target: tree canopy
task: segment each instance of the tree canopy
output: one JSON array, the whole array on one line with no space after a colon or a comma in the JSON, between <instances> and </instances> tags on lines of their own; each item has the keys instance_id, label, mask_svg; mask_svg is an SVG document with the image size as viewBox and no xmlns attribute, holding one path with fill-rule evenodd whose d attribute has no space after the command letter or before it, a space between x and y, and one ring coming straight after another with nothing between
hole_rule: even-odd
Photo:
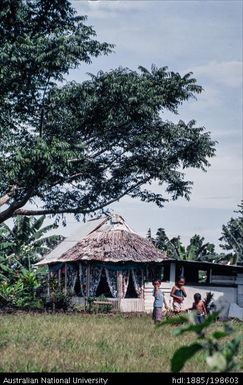
<instances>
[{"instance_id":1,"label":"tree canopy","mask_svg":"<svg viewBox=\"0 0 243 385\"><path fill-rule=\"evenodd\" d=\"M195 121L174 123L161 118L166 110L177 114L179 105L203 91L190 72L183 75L169 71L167 67L158 68L153 65L150 70L140 66L136 72L124 67L90 76L89 80L80 83L63 81L71 68L75 68L83 62L90 63L93 57L111 52L113 45L96 41L94 28L86 25L86 17L77 15L67 0L2 0L0 7L0 55L1 59L0 80L0 204L0 223L15 215L24 215L73 213L78 216L103 210L111 203L126 195L162 206L168 198L176 199L181 196L189 199L192 182L185 179L185 169L191 167L206 170L209 165L209 158L215 155L215 144L204 127L198 127ZM161 185L161 193L155 193L147 187L155 180ZM38 209L25 208L28 203L38 203Z\"/></svg>"}]
</instances>

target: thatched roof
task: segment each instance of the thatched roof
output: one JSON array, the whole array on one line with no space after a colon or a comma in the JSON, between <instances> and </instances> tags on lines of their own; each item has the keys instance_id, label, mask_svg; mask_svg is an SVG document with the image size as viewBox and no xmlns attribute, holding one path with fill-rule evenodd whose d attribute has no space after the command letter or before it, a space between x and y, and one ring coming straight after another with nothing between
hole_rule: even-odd
<instances>
[{"instance_id":1,"label":"thatched roof","mask_svg":"<svg viewBox=\"0 0 243 385\"><path fill-rule=\"evenodd\" d=\"M37 265L41 265L56 262L90 261L111 262L160 262L169 259L164 253L154 247L154 246L151 242L137 234L127 225L122 217L118 215L103 217L97 226L73 246L63 253L54 259L50 258L46 258L38 263Z\"/></svg>"}]
</instances>

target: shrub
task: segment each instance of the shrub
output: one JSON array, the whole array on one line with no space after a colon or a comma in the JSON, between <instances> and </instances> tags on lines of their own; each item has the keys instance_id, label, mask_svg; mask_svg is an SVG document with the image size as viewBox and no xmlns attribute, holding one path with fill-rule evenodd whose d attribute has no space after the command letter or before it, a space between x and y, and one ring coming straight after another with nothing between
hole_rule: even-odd
<instances>
[{"instance_id":1,"label":"shrub","mask_svg":"<svg viewBox=\"0 0 243 385\"><path fill-rule=\"evenodd\" d=\"M19 272L18 277L15 282L11 284L7 281L3 281L0 286L0 296L2 299L1 303L3 307L7 306L24 309L38 308L38 309L43 307L43 304L41 300L37 298L36 294L36 290L39 288L40 284L37 277L35 272L29 271L24 269Z\"/></svg>"},{"instance_id":2,"label":"shrub","mask_svg":"<svg viewBox=\"0 0 243 385\"><path fill-rule=\"evenodd\" d=\"M232 370L236 367L236 363L235 359L239 350L240 342L240 337L238 336L226 342L224 338L229 336L233 333L233 329L226 322L224 325L222 330L217 330L207 334L208 328L217 321L218 313L216 312L208 315L203 323L199 324L195 324L195 314L191 313L187 316L181 315L167 320L160 323L159 326L167 324L183 324L185 325L174 330L173 334L178 337L187 332L194 332L196 335L196 340L191 345L183 346L176 350L171 360L171 372L180 372L187 361L200 351L203 351L205 355L205 360L210 371L223 372L228 372ZM222 339L223 343L219 343Z\"/></svg>"}]
</instances>

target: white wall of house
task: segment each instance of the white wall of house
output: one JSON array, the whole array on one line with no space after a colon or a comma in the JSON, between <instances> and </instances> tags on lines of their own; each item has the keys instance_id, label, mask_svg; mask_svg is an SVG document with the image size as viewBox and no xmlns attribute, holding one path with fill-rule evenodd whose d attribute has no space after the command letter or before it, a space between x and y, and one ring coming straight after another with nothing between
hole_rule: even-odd
<instances>
[{"instance_id":1,"label":"white wall of house","mask_svg":"<svg viewBox=\"0 0 243 385\"><path fill-rule=\"evenodd\" d=\"M144 303L144 299L142 298L126 298L120 300L120 311L123 312L144 312L145 310Z\"/></svg>"}]
</instances>

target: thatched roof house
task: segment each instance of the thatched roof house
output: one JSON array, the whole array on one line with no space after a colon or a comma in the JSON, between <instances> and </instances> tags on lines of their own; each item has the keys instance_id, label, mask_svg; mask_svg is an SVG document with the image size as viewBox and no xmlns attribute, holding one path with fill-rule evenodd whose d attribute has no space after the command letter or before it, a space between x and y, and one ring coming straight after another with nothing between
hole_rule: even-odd
<instances>
[{"instance_id":1,"label":"thatched roof house","mask_svg":"<svg viewBox=\"0 0 243 385\"><path fill-rule=\"evenodd\" d=\"M88 230L83 232L81 239L66 239L52 252L36 265L39 266L47 264L51 275L56 274L60 283L64 281L65 288L71 290L74 296L79 298L79 303L81 298L94 297L104 295L114 300L118 300L133 298L133 302L137 302L134 310L142 310L144 293L144 287L146 279L151 279L161 275L162 264L164 260L169 260L166 254L155 248L153 244L133 231L121 216L117 215L112 215L88 222Z\"/></svg>"},{"instance_id":2,"label":"thatched roof house","mask_svg":"<svg viewBox=\"0 0 243 385\"><path fill-rule=\"evenodd\" d=\"M54 261L59 262L96 261L105 262L111 262L115 263L120 262L135 262L139 263L154 262L162 262L163 260L168 259L164 253L154 247L152 243L137 234L127 225L122 217L118 215L112 215L114 216L104 218L83 238L57 258ZM36 265L41 265L46 263L47 259L43 260ZM48 263L52 262L53 260L48 259Z\"/></svg>"}]
</instances>

